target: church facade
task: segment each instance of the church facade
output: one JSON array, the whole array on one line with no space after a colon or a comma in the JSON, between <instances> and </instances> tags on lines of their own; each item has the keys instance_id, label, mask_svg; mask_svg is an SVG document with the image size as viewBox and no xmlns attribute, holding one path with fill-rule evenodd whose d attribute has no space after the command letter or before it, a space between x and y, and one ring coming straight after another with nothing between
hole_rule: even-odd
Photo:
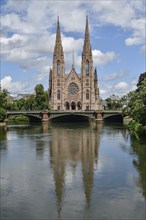
<instances>
[{"instance_id":1,"label":"church facade","mask_svg":"<svg viewBox=\"0 0 146 220\"><path fill-rule=\"evenodd\" d=\"M57 23L56 38L53 57L53 66L50 70L49 81L49 102L51 110L72 111L91 110L95 111L102 110L102 106L99 94L98 80L97 73L96 69L94 69L93 64L92 52L90 42L88 22L88 17L86 17L86 23L84 41L82 54L81 69L81 75L77 74L77 73L73 64L70 73L66 74L65 71L65 64L64 55L61 37L59 19Z\"/></svg>"}]
</instances>

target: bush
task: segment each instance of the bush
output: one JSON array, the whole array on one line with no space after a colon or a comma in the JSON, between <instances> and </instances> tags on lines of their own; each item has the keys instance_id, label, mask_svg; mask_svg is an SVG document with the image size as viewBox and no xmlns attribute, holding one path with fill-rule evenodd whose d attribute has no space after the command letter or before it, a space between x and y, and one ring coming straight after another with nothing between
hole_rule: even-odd
<instances>
[{"instance_id":1,"label":"bush","mask_svg":"<svg viewBox=\"0 0 146 220\"><path fill-rule=\"evenodd\" d=\"M131 133L138 139L142 137L145 137L146 135L146 126L143 126L143 125L139 123L134 120L133 120L129 122L128 127Z\"/></svg>"},{"instance_id":2,"label":"bush","mask_svg":"<svg viewBox=\"0 0 146 220\"><path fill-rule=\"evenodd\" d=\"M3 122L6 114L6 111L2 108L0 106L0 122Z\"/></svg>"},{"instance_id":3,"label":"bush","mask_svg":"<svg viewBox=\"0 0 146 220\"><path fill-rule=\"evenodd\" d=\"M15 117L10 117L8 120L8 122L13 123L29 123L29 121L28 117L24 116L13 116Z\"/></svg>"}]
</instances>

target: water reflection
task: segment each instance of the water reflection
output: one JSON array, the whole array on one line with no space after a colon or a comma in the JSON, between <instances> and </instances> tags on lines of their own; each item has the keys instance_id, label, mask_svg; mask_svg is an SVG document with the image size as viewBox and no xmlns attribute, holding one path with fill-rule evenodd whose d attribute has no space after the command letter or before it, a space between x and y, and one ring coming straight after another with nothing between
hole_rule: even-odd
<instances>
[{"instance_id":1,"label":"water reflection","mask_svg":"<svg viewBox=\"0 0 146 220\"><path fill-rule=\"evenodd\" d=\"M146 143L141 141L142 142L137 142L136 140L131 137L131 145L133 152L136 156L137 157L133 159L133 162L134 168L135 166L139 174L139 184L142 189L143 195L146 201Z\"/></svg>"},{"instance_id":2,"label":"water reflection","mask_svg":"<svg viewBox=\"0 0 146 220\"><path fill-rule=\"evenodd\" d=\"M98 149L100 137L100 133L102 128L102 124L98 125L94 124L89 127L82 126L78 129L71 128L65 127L51 127L51 133L50 152L50 156L51 166L53 171L55 187L56 197L59 213L61 210L63 197L66 181L65 176L68 169L75 176L77 171L76 169L79 163L81 165L82 179L84 191L87 207L90 207L90 202L92 190L94 174L94 167L97 166L98 156ZM94 132L93 130L94 127Z\"/></svg>"},{"instance_id":3,"label":"water reflection","mask_svg":"<svg viewBox=\"0 0 146 220\"><path fill-rule=\"evenodd\" d=\"M128 131L120 125L88 124L84 123L80 124L71 123L73 124L44 124L40 126L16 127L11 126L0 132L1 142L1 157L2 161L1 165L2 195L2 216L6 219L21 219L22 215L25 219L70 219L68 218L78 219L145 219L145 207L146 189L146 142L139 143L129 135Z\"/></svg>"}]
</instances>

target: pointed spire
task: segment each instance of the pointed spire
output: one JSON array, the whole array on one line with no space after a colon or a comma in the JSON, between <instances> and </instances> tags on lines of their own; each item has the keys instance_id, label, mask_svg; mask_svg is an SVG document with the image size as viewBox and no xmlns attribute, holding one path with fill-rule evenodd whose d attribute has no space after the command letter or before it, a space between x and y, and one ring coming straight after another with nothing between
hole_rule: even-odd
<instances>
[{"instance_id":1,"label":"pointed spire","mask_svg":"<svg viewBox=\"0 0 146 220\"><path fill-rule=\"evenodd\" d=\"M56 37L56 41L54 49L54 62L57 62L57 60L60 60L60 62L64 62L64 56L62 42L61 37L60 26L59 19L59 15L57 21Z\"/></svg>"},{"instance_id":2,"label":"pointed spire","mask_svg":"<svg viewBox=\"0 0 146 220\"><path fill-rule=\"evenodd\" d=\"M88 20L88 16L86 16L86 24L85 31L84 44L83 49L84 47L83 51L85 52L86 51L87 52L88 50L88 53L91 53L90 39L89 31Z\"/></svg>"},{"instance_id":3,"label":"pointed spire","mask_svg":"<svg viewBox=\"0 0 146 220\"><path fill-rule=\"evenodd\" d=\"M97 71L96 67L94 72L95 80L96 82L98 79L97 75Z\"/></svg>"},{"instance_id":4,"label":"pointed spire","mask_svg":"<svg viewBox=\"0 0 146 220\"><path fill-rule=\"evenodd\" d=\"M61 39L60 28L59 17L58 15L57 24L56 37L56 43L61 43Z\"/></svg>"},{"instance_id":5,"label":"pointed spire","mask_svg":"<svg viewBox=\"0 0 146 220\"><path fill-rule=\"evenodd\" d=\"M74 58L74 51L73 49L72 56L73 61L72 65L72 69L76 68L75 67Z\"/></svg>"},{"instance_id":6,"label":"pointed spire","mask_svg":"<svg viewBox=\"0 0 146 220\"><path fill-rule=\"evenodd\" d=\"M50 68L49 81L50 83L52 80L52 68Z\"/></svg>"},{"instance_id":7,"label":"pointed spire","mask_svg":"<svg viewBox=\"0 0 146 220\"><path fill-rule=\"evenodd\" d=\"M89 43L90 45L90 40L89 31L88 20L88 16L86 16L86 23L85 36L85 43Z\"/></svg>"}]
</instances>

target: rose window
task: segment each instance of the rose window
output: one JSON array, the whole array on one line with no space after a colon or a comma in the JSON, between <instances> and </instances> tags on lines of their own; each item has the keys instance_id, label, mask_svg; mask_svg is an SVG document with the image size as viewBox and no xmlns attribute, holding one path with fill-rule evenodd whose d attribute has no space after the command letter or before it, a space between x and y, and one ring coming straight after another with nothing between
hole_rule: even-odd
<instances>
[{"instance_id":1,"label":"rose window","mask_svg":"<svg viewBox=\"0 0 146 220\"><path fill-rule=\"evenodd\" d=\"M74 95L76 95L78 93L79 89L77 85L78 84L72 83L71 83L68 88L68 90L69 94Z\"/></svg>"}]
</instances>

